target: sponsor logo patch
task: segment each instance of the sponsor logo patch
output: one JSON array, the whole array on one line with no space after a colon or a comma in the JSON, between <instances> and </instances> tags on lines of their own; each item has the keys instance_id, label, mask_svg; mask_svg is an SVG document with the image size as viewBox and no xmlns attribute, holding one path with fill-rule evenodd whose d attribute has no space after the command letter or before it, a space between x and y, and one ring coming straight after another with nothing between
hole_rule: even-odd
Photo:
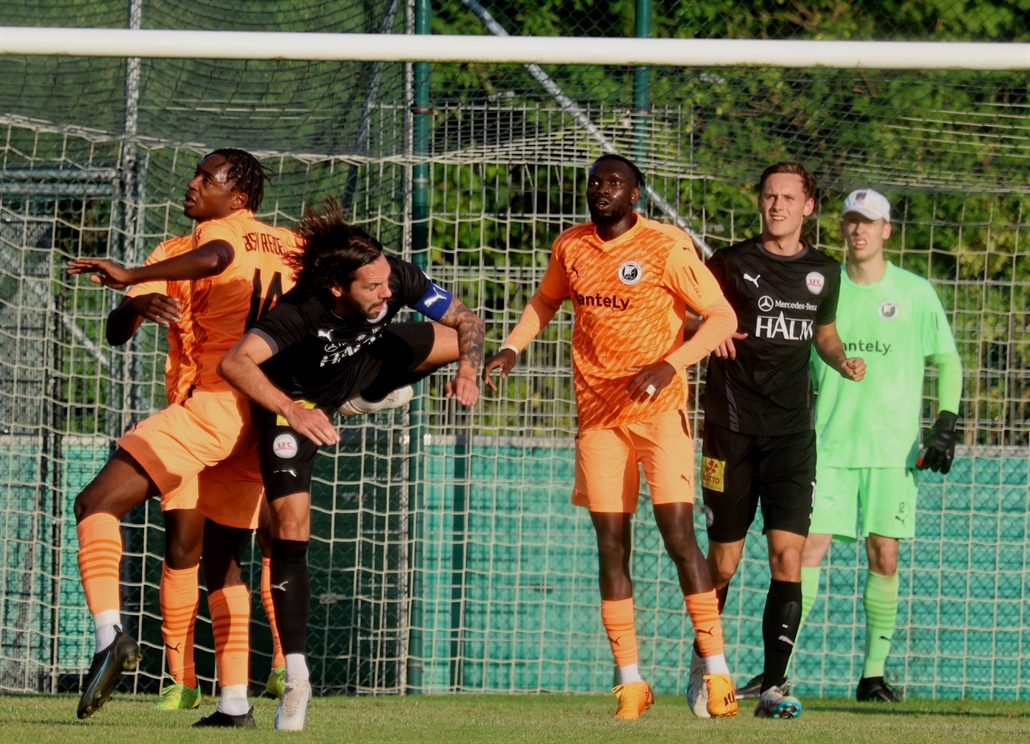
<instances>
[{"instance_id":1,"label":"sponsor logo patch","mask_svg":"<svg viewBox=\"0 0 1030 744\"><path fill-rule=\"evenodd\" d=\"M713 491L724 492L725 486L725 461L718 460L713 458L703 457L701 470L702 478L702 487Z\"/></svg>"},{"instance_id":2,"label":"sponsor logo patch","mask_svg":"<svg viewBox=\"0 0 1030 744\"><path fill-rule=\"evenodd\" d=\"M814 321L806 318L787 318L782 311L778 316L756 316L755 338L780 339L794 341L806 341L813 338Z\"/></svg>"},{"instance_id":3,"label":"sponsor logo patch","mask_svg":"<svg viewBox=\"0 0 1030 744\"><path fill-rule=\"evenodd\" d=\"M639 282L642 277L642 268L636 261L627 261L620 266L618 272L618 276L621 282L627 285L633 285Z\"/></svg>"},{"instance_id":4,"label":"sponsor logo patch","mask_svg":"<svg viewBox=\"0 0 1030 744\"><path fill-rule=\"evenodd\" d=\"M284 433L276 437L273 442L272 447L274 454L278 457L284 459L290 459L296 457L298 453L298 443L296 438L292 434Z\"/></svg>"}]
</instances>

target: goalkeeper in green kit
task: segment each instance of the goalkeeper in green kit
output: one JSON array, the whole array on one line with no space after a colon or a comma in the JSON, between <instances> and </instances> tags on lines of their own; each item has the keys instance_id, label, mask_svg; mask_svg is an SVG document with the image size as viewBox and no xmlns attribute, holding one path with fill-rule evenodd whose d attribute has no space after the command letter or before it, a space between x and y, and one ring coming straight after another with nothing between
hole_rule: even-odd
<instances>
[{"instance_id":1,"label":"goalkeeper in green kit","mask_svg":"<svg viewBox=\"0 0 1030 744\"><path fill-rule=\"evenodd\" d=\"M815 602L820 584L820 566L833 538L853 541L864 534L869 565L864 597L867 620L865 663L857 689L857 701L898 702L894 690L883 679L898 607L898 540L913 538L919 468L949 473L955 450L957 414L962 382L961 364L942 304L929 282L888 262L883 255L883 243L891 235L890 204L884 196L868 188L851 193L845 201L840 221L847 248L837 313L837 329L848 353L863 356L868 367L863 384L850 384L813 354L812 378L818 389L816 404L817 468L815 497L810 531L802 555L802 623ZM919 430L925 360L929 359L939 370L938 419L919 445Z\"/></svg>"}]
</instances>

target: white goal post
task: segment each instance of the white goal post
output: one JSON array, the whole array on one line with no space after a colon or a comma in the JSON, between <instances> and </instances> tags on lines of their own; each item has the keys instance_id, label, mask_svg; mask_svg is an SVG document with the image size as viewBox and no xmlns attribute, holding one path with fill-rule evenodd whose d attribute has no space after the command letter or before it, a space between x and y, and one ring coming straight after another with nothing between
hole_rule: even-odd
<instances>
[{"instance_id":1,"label":"white goal post","mask_svg":"<svg viewBox=\"0 0 1030 744\"><path fill-rule=\"evenodd\" d=\"M0 26L0 54L160 58L204 58L274 60L412 62L452 62L685 66L702 67L820 67L846 69L917 69L1007 71L1030 70L1030 44L999 43L903 42L605 38L603 45L595 38L571 37L514 37L380 34L351 34L112 29L38 28Z\"/></svg>"}]
</instances>

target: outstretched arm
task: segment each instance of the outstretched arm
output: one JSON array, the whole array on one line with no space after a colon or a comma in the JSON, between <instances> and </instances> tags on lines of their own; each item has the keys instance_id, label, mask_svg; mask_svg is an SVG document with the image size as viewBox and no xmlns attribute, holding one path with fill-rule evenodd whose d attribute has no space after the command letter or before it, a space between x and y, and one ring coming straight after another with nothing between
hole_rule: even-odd
<instances>
[{"instance_id":1,"label":"outstretched arm","mask_svg":"<svg viewBox=\"0 0 1030 744\"><path fill-rule=\"evenodd\" d=\"M453 380L447 383L445 387L446 397L455 397L462 406L473 406L479 397L479 389L477 381L477 371L482 359L485 334L485 322L469 309L466 305L456 298L452 298L449 306L438 322L443 325L455 329L458 337L458 368Z\"/></svg>"},{"instance_id":2,"label":"outstretched arm","mask_svg":"<svg viewBox=\"0 0 1030 744\"><path fill-rule=\"evenodd\" d=\"M496 392L497 388L491 377L492 370L499 370L499 376L502 381L506 378L515 365L517 356L555 315L569 293L568 279L555 253L553 251L540 286L525 308L517 325L504 341L500 350L485 363L482 377L486 385Z\"/></svg>"},{"instance_id":3,"label":"outstretched arm","mask_svg":"<svg viewBox=\"0 0 1030 744\"><path fill-rule=\"evenodd\" d=\"M69 275L91 274L90 281L115 289L122 289L130 285L148 281L194 280L216 275L225 270L233 260L235 252L232 246L225 240L213 240L187 253L162 261L130 269L125 268L115 262L97 258L82 258L70 260L67 265Z\"/></svg>"},{"instance_id":4,"label":"outstretched arm","mask_svg":"<svg viewBox=\"0 0 1030 744\"><path fill-rule=\"evenodd\" d=\"M218 373L238 391L262 407L285 418L289 426L318 445L336 443L339 439L338 433L326 414L319 409L308 409L299 405L273 384L261 369L259 365L273 356L273 350L264 338L254 333L246 333L226 354L218 364Z\"/></svg>"},{"instance_id":5,"label":"outstretched arm","mask_svg":"<svg viewBox=\"0 0 1030 744\"><path fill-rule=\"evenodd\" d=\"M146 318L166 327L181 320L180 305L178 300L159 293L150 293L133 297L125 296L119 305L108 316L106 326L106 337L109 344L119 346L128 342Z\"/></svg>"},{"instance_id":6,"label":"outstretched arm","mask_svg":"<svg viewBox=\"0 0 1030 744\"><path fill-rule=\"evenodd\" d=\"M843 377L857 382L863 379L866 369L866 365L861 357L848 357L839 336L836 331L835 323L829 323L824 325L816 325L813 342L815 348L820 357L828 366L836 371Z\"/></svg>"},{"instance_id":7,"label":"outstretched arm","mask_svg":"<svg viewBox=\"0 0 1030 744\"><path fill-rule=\"evenodd\" d=\"M518 323L504 342L500 350L485 363L482 377L486 385L496 392L498 389L491 376L492 371L499 370L499 379L504 380L515 366L517 355L552 319L564 300L552 297L540 290L531 298Z\"/></svg>"}]
</instances>

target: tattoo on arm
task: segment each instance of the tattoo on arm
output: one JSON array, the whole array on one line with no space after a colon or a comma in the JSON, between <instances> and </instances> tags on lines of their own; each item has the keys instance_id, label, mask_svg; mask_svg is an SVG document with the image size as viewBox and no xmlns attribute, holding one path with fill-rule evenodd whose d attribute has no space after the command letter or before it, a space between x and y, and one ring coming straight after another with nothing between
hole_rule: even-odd
<instances>
[{"instance_id":1,"label":"tattoo on arm","mask_svg":"<svg viewBox=\"0 0 1030 744\"><path fill-rule=\"evenodd\" d=\"M474 372L478 372L482 359L485 340L485 326L484 321L455 297L450 306L440 320L441 324L456 329L458 336L459 364L467 363Z\"/></svg>"}]
</instances>

